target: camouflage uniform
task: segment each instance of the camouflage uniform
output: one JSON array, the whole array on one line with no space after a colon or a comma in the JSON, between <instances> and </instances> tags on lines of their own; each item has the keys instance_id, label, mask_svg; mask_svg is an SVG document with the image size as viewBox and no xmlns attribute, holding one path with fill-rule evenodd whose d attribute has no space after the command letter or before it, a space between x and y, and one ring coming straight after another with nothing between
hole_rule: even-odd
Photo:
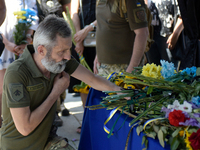
<instances>
[{"instance_id":1,"label":"camouflage uniform","mask_svg":"<svg viewBox=\"0 0 200 150\"><path fill-rule=\"evenodd\" d=\"M59 137L61 136L57 136L55 137L51 140L49 141L44 149L45 150L75 150L72 146L68 144L68 140L65 138Z\"/></svg>"}]
</instances>

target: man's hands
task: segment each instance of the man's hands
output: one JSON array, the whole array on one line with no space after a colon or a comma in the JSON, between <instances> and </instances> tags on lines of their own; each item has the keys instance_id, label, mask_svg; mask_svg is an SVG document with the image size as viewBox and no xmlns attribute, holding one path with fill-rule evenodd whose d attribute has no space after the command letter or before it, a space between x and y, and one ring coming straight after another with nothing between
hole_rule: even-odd
<instances>
[{"instance_id":1,"label":"man's hands","mask_svg":"<svg viewBox=\"0 0 200 150\"><path fill-rule=\"evenodd\" d=\"M23 49L24 50L26 45L25 44L19 45L15 45L17 44L8 41L6 45L5 44L6 49L15 54L18 55L23 53Z\"/></svg>"},{"instance_id":2,"label":"man's hands","mask_svg":"<svg viewBox=\"0 0 200 150\"><path fill-rule=\"evenodd\" d=\"M88 33L88 32L85 27L84 29L80 30L74 35L74 39L76 43L75 51L76 49L76 51L79 55L80 57L82 55L84 50L83 41L87 35Z\"/></svg>"},{"instance_id":3,"label":"man's hands","mask_svg":"<svg viewBox=\"0 0 200 150\"><path fill-rule=\"evenodd\" d=\"M17 55L22 54L26 46L26 44L22 44L20 45L16 45L14 48L14 53Z\"/></svg>"},{"instance_id":4,"label":"man's hands","mask_svg":"<svg viewBox=\"0 0 200 150\"><path fill-rule=\"evenodd\" d=\"M76 45L75 50L77 53L77 55L78 53L80 57L83 53L84 49L83 42L81 41L82 42L77 42Z\"/></svg>"},{"instance_id":5,"label":"man's hands","mask_svg":"<svg viewBox=\"0 0 200 150\"><path fill-rule=\"evenodd\" d=\"M174 34L172 33L169 37L166 43L168 44L168 48L171 50L173 50L178 40L179 36L180 35Z\"/></svg>"},{"instance_id":6,"label":"man's hands","mask_svg":"<svg viewBox=\"0 0 200 150\"><path fill-rule=\"evenodd\" d=\"M70 82L70 77L68 73L67 75L67 73L63 71L64 72L62 72L55 77L54 81L54 85L52 91L52 93L53 91L55 95L59 97L68 87Z\"/></svg>"},{"instance_id":7,"label":"man's hands","mask_svg":"<svg viewBox=\"0 0 200 150\"><path fill-rule=\"evenodd\" d=\"M97 54L94 61L94 65L93 68L94 74L98 74L97 64L100 66L101 65L98 61Z\"/></svg>"},{"instance_id":8,"label":"man's hands","mask_svg":"<svg viewBox=\"0 0 200 150\"><path fill-rule=\"evenodd\" d=\"M77 32L74 36L75 43L76 42L82 42L86 37L88 33L88 30L87 32L86 28L83 29Z\"/></svg>"},{"instance_id":9,"label":"man's hands","mask_svg":"<svg viewBox=\"0 0 200 150\"><path fill-rule=\"evenodd\" d=\"M134 69L134 67L130 67L130 65L129 65L126 70L126 72L131 73L132 73L132 72Z\"/></svg>"}]
</instances>

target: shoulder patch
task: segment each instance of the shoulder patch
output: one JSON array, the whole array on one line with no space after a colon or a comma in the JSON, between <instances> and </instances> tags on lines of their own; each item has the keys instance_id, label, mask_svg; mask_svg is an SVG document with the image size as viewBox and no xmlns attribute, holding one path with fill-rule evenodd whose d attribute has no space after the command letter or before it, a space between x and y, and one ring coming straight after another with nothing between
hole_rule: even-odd
<instances>
[{"instance_id":1,"label":"shoulder patch","mask_svg":"<svg viewBox=\"0 0 200 150\"><path fill-rule=\"evenodd\" d=\"M146 12L144 8L136 8L138 9L134 9L133 11L135 18L136 23L144 22L147 21Z\"/></svg>"},{"instance_id":2,"label":"shoulder patch","mask_svg":"<svg viewBox=\"0 0 200 150\"><path fill-rule=\"evenodd\" d=\"M18 83L10 83L9 86L10 94L13 100L15 101L19 101L24 97L23 86L22 84Z\"/></svg>"}]
</instances>

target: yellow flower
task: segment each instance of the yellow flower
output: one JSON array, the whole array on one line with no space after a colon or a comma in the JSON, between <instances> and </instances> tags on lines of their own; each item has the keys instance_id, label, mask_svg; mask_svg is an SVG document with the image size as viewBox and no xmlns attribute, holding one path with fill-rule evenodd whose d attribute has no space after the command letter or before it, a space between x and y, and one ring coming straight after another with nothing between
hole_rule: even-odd
<instances>
[{"instance_id":1,"label":"yellow flower","mask_svg":"<svg viewBox=\"0 0 200 150\"><path fill-rule=\"evenodd\" d=\"M13 13L14 15L23 16L21 15L26 14L26 11L18 11Z\"/></svg>"},{"instance_id":2,"label":"yellow flower","mask_svg":"<svg viewBox=\"0 0 200 150\"><path fill-rule=\"evenodd\" d=\"M187 132L189 131L185 130L186 136L186 138L184 140L186 144L186 146L189 150L193 150L193 149L190 144L191 142L189 140L189 136L190 138L191 134Z\"/></svg>"},{"instance_id":3,"label":"yellow flower","mask_svg":"<svg viewBox=\"0 0 200 150\"><path fill-rule=\"evenodd\" d=\"M161 70L162 68L159 64L158 66L153 63L151 65L149 64L145 64L147 65L143 66L142 71L142 75L149 77L155 78L158 79L163 78L161 74Z\"/></svg>"},{"instance_id":4,"label":"yellow flower","mask_svg":"<svg viewBox=\"0 0 200 150\"><path fill-rule=\"evenodd\" d=\"M180 130L182 131L179 131L179 134L182 138L184 134L184 130Z\"/></svg>"},{"instance_id":5,"label":"yellow flower","mask_svg":"<svg viewBox=\"0 0 200 150\"><path fill-rule=\"evenodd\" d=\"M18 16L15 18L20 19L26 19L26 17L24 16Z\"/></svg>"}]
</instances>

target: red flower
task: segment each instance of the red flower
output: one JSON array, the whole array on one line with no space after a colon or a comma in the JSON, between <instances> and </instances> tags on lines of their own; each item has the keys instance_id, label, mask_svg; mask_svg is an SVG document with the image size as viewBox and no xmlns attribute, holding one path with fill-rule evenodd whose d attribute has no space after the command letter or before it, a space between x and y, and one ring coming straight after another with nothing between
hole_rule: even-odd
<instances>
[{"instance_id":1,"label":"red flower","mask_svg":"<svg viewBox=\"0 0 200 150\"><path fill-rule=\"evenodd\" d=\"M191 143L192 148L195 150L199 150L200 148L200 129L197 129L199 130L195 133L194 131L189 138L189 140Z\"/></svg>"},{"instance_id":2,"label":"red flower","mask_svg":"<svg viewBox=\"0 0 200 150\"><path fill-rule=\"evenodd\" d=\"M185 116L182 112L181 110L174 110L174 111L169 113L169 117L168 118L171 125L176 126L177 127L182 125L179 125L179 122L185 122L187 118Z\"/></svg>"}]
</instances>

